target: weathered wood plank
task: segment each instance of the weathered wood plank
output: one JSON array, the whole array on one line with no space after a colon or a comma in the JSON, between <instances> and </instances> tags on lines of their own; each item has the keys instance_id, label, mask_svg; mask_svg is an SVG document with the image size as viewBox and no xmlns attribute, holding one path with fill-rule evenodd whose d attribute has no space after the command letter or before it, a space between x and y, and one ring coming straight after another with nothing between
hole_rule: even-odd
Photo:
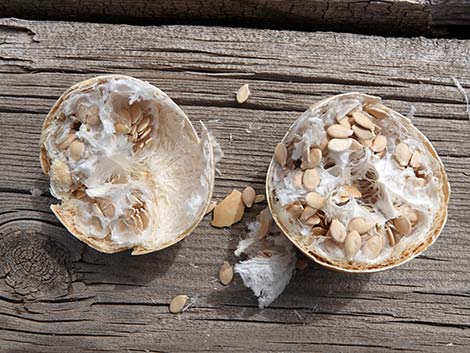
<instances>
[{"instance_id":1,"label":"weathered wood plank","mask_svg":"<svg viewBox=\"0 0 470 353\"><path fill-rule=\"evenodd\" d=\"M207 351L279 351L375 352L380 351L465 352L470 342L469 240L467 228L470 200L468 185L470 173L470 126L464 100L450 78L455 75L466 89L470 88L470 41L384 38L345 34L288 32L202 27L142 27L54 22L1 21L0 26L0 141L0 254L0 342L6 351L54 352L59 345L63 352L121 351L180 352ZM304 272L298 272L284 294L269 309L259 310L249 290L243 287L239 277L226 289L217 283L217 266L225 260L234 261L233 251L245 227L241 223L228 230L213 229L206 218L191 236L170 249L136 258L125 254L106 255L95 252L69 236L49 210L48 180L41 174L37 153L41 122L58 96L73 83L100 73L125 73L144 79L163 89L182 106L193 121L203 120L220 140L226 156L221 164L214 197L220 200L231 188L252 185L261 193L272 149L298 114L314 101L324 96L354 90L381 95L390 106L405 113L416 106L415 124L427 134L440 153L448 171L453 193L449 210L449 221L440 239L424 255L397 269L367 276L353 276L328 271L312 264ZM196 298L194 306L178 317L166 311L170 298L182 292ZM242 106L235 103L234 92L242 83L249 83L254 95ZM258 205L245 216L247 220L264 206ZM31 196L31 188L39 189L43 195Z\"/></svg>"},{"instance_id":2,"label":"weathered wood plank","mask_svg":"<svg viewBox=\"0 0 470 353\"><path fill-rule=\"evenodd\" d=\"M5 0L0 3L0 17L16 17L36 20L43 19L102 22L113 23L180 24L217 24L225 26L249 26L284 29L326 30L375 34L411 36L416 35L457 35L468 37L470 13L470 4L464 0L390 0L386 1L356 0L305 0L301 1L289 0L252 1L232 0L191 1L185 0L125 0L117 2L89 0L82 0L78 2L74 0L52 1L42 0Z\"/></svg>"}]
</instances>

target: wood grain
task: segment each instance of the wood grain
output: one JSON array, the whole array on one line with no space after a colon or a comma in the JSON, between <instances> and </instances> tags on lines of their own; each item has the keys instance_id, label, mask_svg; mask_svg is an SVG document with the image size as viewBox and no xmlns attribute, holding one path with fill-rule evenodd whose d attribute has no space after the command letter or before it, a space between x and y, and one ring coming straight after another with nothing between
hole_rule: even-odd
<instances>
[{"instance_id":1,"label":"wood grain","mask_svg":"<svg viewBox=\"0 0 470 353\"><path fill-rule=\"evenodd\" d=\"M470 87L470 41L415 38L388 38L348 34L175 26L151 27L63 22L34 22L15 20L0 20L0 138L2 145L0 152L0 350L8 352L140 352L248 351L293 352L376 352L381 351L466 352L470 343L470 292L468 218L470 207L470 124L464 100L450 77L456 77L468 91ZM255 299L238 277L227 289L217 283L218 266L225 260L235 262L233 251L245 229L243 223L226 230L211 228L207 217L190 237L167 250L135 258L126 253L110 255L95 252L67 234L48 208L55 201L48 192L48 180L40 172L38 145L42 121L57 97L73 83L102 73L122 73L145 79L167 92L186 112L193 121L204 120L222 145L225 154L216 183L214 199L220 199L232 189L252 185L262 193L265 174L274 146L295 118L312 103L323 97L348 91L359 91L379 95L394 109L406 113L416 106L415 124L430 138L446 165L452 189L449 219L440 239L420 257L396 269L371 275L355 276L328 271L313 264L295 276L285 292L269 309L259 310ZM181 315L169 314L167 304L176 294L187 294L196 300L192 307ZM237 88L248 82L253 93L247 103L240 105L233 99ZM243 218L247 221L264 206L259 204Z\"/></svg>"},{"instance_id":2,"label":"wood grain","mask_svg":"<svg viewBox=\"0 0 470 353\"><path fill-rule=\"evenodd\" d=\"M355 32L373 34L410 36L417 35L461 36L469 38L470 3L466 0L389 0L385 1L361 0L255 0L248 1L238 0L212 0L202 1L180 0L122 0L118 1L100 0L63 0L59 1L41 0L3 0L0 4L0 17L16 17L36 20L44 19L85 21L113 23L160 24L206 24L228 26L244 26L282 29L331 30L343 32Z\"/></svg>"}]
</instances>

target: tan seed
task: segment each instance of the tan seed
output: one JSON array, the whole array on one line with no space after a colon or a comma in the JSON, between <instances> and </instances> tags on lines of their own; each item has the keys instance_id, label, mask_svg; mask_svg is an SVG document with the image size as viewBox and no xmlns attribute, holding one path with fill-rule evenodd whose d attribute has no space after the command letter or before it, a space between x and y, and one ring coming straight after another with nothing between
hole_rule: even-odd
<instances>
[{"instance_id":1,"label":"tan seed","mask_svg":"<svg viewBox=\"0 0 470 353\"><path fill-rule=\"evenodd\" d=\"M70 148L70 155L72 159L77 161L77 160L81 159L84 149L84 145L81 141L77 140L75 140L71 143Z\"/></svg>"},{"instance_id":2,"label":"tan seed","mask_svg":"<svg viewBox=\"0 0 470 353\"><path fill-rule=\"evenodd\" d=\"M114 216L115 210L115 209L113 204L107 201L98 200L99 205L105 217L111 218Z\"/></svg>"},{"instance_id":3,"label":"tan seed","mask_svg":"<svg viewBox=\"0 0 470 353\"><path fill-rule=\"evenodd\" d=\"M350 146L351 151L356 152L363 149L363 145L358 142L358 141L354 139L350 139L352 140L351 147Z\"/></svg>"},{"instance_id":4,"label":"tan seed","mask_svg":"<svg viewBox=\"0 0 470 353\"><path fill-rule=\"evenodd\" d=\"M116 135L117 134L127 134L129 130L128 126L127 126L124 124L120 123L116 123L114 126Z\"/></svg>"},{"instance_id":5,"label":"tan seed","mask_svg":"<svg viewBox=\"0 0 470 353\"><path fill-rule=\"evenodd\" d=\"M306 221L302 222L308 225L315 226L320 224L321 222L321 220L319 216L315 215L309 218Z\"/></svg>"},{"instance_id":6,"label":"tan seed","mask_svg":"<svg viewBox=\"0 0 470 353\"><path fill-rule=\"evenodd\" d=\"M226 286L232 282L233 278L234 275L232 266L226 261L224 261L219 270L219 281L225 286Z\"/></svg>"},{"instance_id":7,"label":"tan seed","mask_svg":"<svg viewBox=\"0 0 470 353\"><path fill-rule=\"evenodd\" d=\"M381 252L383 248L383 242L380 236L376 235L366 240L363 246L363 251L365 255L372 259L375 259Z\"/></svg>"},{"instance_id":8,"label":"tan seed","mask_svg":"<svg viewBox=\"0 0 470 353\"><path fill-rule=\"evenodd\" d=\"M357 198L363 197L360 191L358 190L356 186L352 185L343 185L343 190L351 196Z\"/></svg>"},{"instance_id":9,"label":"tan seed","mask_svg":"<svg viewBox=\"0 0 470 353\"><path fill-rule=\"evenodd\" d=\"M140 121L143 115L142 109L138 103L135 103L131 105L130 110L131 120L132 124L138 124Z\"/></svg>"},{"instance_id":10,"label":"tan seed","mask_svg":"<svg viewBox=\"0 0 470 353\"><path fill-rule=\"evenodd\" d=\"M334 138L346 138L352 135L353 134L353 130L347 128L339 124L335 124L328 127L327 130L328 135L329 135Z\"/></svg>"},{"instance_id":11,"label":"tan seed","mask_svg":"<svg viewBox=\"0 0 470 353\"><path fill-rule=\"evenodd\" d=\"M347 150L351 147L352 141L353 140L349 138L347 139L339 139L333 138L335 139L331 139L328 143L328 149L333 152L343 152Z\"/></svg>"},{"instance_id":12,"label":"tan seed","mask_svg":"<svg viewBox=\"0 0 470 353\"><path fill-rule=\"evenodd\" d=\"M189 298L187 295L176 295L171 301L169 307L169 311L174 314L180 313L184 308Z\"/></svg>"},{"instance_id":13,"label":"tan seed","mask_svg":"<svg viewBox=\"0 0 470 353\"><path fill-rule=\"evenodd\" d=\"M375 126L371 120L362 112L358 111L352 113L352 116L355 123L366 129L374 131Z\"/></svg>"},{"instance_id":14,"label":"tan seed","mask_svg":"<svg viewBox=\"0 0 470 353\"><path fill-rule=\"evenodd\" d=\"M317 226L313 228L311 233L315 236L323 236L327 234L327 229L324 228L320 226Z\"/></svg>"},{"instance_id":15,"label":"tan seed","mask_svg":"<svg viewBox=\"0 0 470 353\"><path fill-rule=\"evenodd\" d=\"M366 148L370 148L371 147L373 143L373 139L369 139L367 140L363 140L362 142L363 146L368 147Z\"/></svg>"},{"instance_id":16,"label":"tan seed","mask_svg":"<svg viewBox=\"0 0 470 353\"><path fill-rule=\"evenodd\" d=\"M343 243L345 239L347 234L345 226L338 220L337 219L333 219L330 226L329 230L329 234L335 241L339 243Z\"/></svg>"},{"instance_id":17,"label":"tan seed","mask_svg":"<svg viewBox=\"0 0 470 353\"><path fill-rule=\"evenodd\" d=\"M386 231L387 237L391 246L394 246L396 244L395 239L393 232L390 228L386 228Z\"/></svg>"},{"instance_id":18,"label":"tan seed","mask_svg":"<svg viewBox=\"0 0 470 353\"><path fill-rule=\"evenodd\" d=\"M254 202L256 195L256 193L254 189L250 186L249 186L245 188L242 193L242 200L244 203L246 207L251 208Z\"/></svg>"},{"instance_id":19,"label":"tan seed","mask_svg":"<svg viewBox=\"0 0 470 353\"><path fill-rule=\"evenodd\" d=\"M411 210L407 212L408 218L409 219L411 224L414 225L418 221L419 217L417 212L413 210Z\"/></svg>"},{"instance_id":20,"label":"tan seed","mask_svg":"<svg viewBox=\"0 0 470 353\"><path fill-rule=\"evenodd\" d=\"M348 229L350 231L355 231L361 234L367 233L369 231L375 226L375 222L373 220L363 217L356 217L351 220L349 224Z\"/></svg>"},{"instance_id":21,"label":"tan seed","mask_svg":"<svg viewBox=\"0 0 470 353\"><path fill-rule=\"evenodd\" d=\"M409 164L412 168L416 169L420 168L422 164L421 159L421 155L419 151L415 151L412 155Z\"/></svg>"},{"instance_id":22,"label":"tan seed","mask_svg":"<svg viewBox=\"0 0 470 353\"><path fill-rule=\"evenodd\" d=\"M396 230L402 235L406 235L410 234L411 230L412 229L410 220L405 216L401 216L399 217L394 219L393 222L394 225Z\"/></svg>"},{"instance_id":23,"label":"tan seed","mask_svg":"<svg viewBox=\"0 0 470 353\"><path fill-rule=\"evenodd\" d=\"M100 120L99 115L99 109L97 106L93 106L89 108L86 115L86 123L91 126L95 126L99 124Z\"/></svg>"},{"instance_id":24,"label":"tan seed","mask_svg":"<svg viewBox=\"0 0 470 353\"><path fill-rule=\"evenodd\" d=\"M307 205L315 209L319 209L322 208L325 202L325 198L319 194L315 192L310 192L306 195L306 199Z\"/></svg>"},{"instance_id":25,"label":"tan seed","mask_svg":"<svg viewBox=\"0 0 470 353\"><path fill-rule=\"evenodd\" d=\"M394 156L396 160L401 166L405 167L409 164L412 154L408 146L404 143L400 143L396 146Z\"/></svg>"},{"instance_id":26,"label":"tan seed","mask_svg":"<svg viewBox=\"0 0 470 353\"><path fill-rule=\"evenodd\" d=\"M274 159L283 167L285 166L287 159L287 149L284 143L280 143L276 145L274 152Z\"/></svg>"},{"instance_id":27,"label":"tan seed","mask_svg":"<svg viewBox=\"0 0 470 353\"><path fill-rule=\"evenodd\" d=\"M138 142L142 141L151 133L152 129L151 125L150 127L149 125L146 130L139 135Z\"/></svg>"},{"instance_id":28,"label":"tan seed","mask_svg":"<svg viewBox=\"0 0 470 353\"><path fill-rule=\"evenodd\" d=\"M321 149L315 148L310 151L310 168L315 168L320 162L322 158L322 153Z\"/></svg>"},{"instance_id":29,"label":"tan seed","mask_svg":"<svg viewBox=\"0 0 470 353\"><path fill-rule=\"evenodd\" d=\"M352 131L353 129L355 135L359 138L363 140L369 140L374 138L375 136L375 134L371 131L367 129L362 128L356 125L355 125L353 126L352 127Z\"/></svg>"},{"instance_id":30,"label":"tan seed","mask_svg":"<svg viewBox=\"0 0 470 353\"><path fill-rule=\"evenodd\" d=\"M305 222L309 219L316 214L317 210L309 206L305 206L305 207L302 212L300 216L300 220L304 222Z\"/></svg>"},{"instance_id":31,"label":"tan seed","mask_svg":"<svg viewBox=\"0 0 470 353\"><path fill-rule=\"evenodd\" d=\"M94 227L99 231L101 232L103 229L101 222L99 218L95 216L92 216L91 219L90 223L91 223L93 227Z\"/></svg>"},{"instance_id":32,"label":"tan seed","mask_svg":"<svg viewBox=\"0 0 470 353\"><path fill-rule=\"evenodd\" d=\"M67 138L57 147L62 150L63 150L67 149L70 145L76 138L75 133L70 133Z\"/></svg>"},{"instance_id":33,"label":"tan seed","mask_svg":"<svg viewBox=\"0 0 470 353\"><path fill-rule=\"evenodd\" d=\"M291 204L286 207L286 211L293 217L295 218L299 218L301 215L303 211L303 206L299 203L301 202L296 202Z\"/></svg>"},{"instance_id":34,"label":"tan seed","mask_svg":"<svg viewBox=\"0 0 470 353\"><path fill-rule=\"evenodd\" d=\"M387 109L383 106L372 106L368 105L364 107L364 110L373 116L377 119L384 119L389 117L389 115L385 109Z\"/></svg>"},{"instance_id":35,"label":"tan seed","mask_svg":"<svg viewBox=\"0 0 470 353\"><path fill-rule=\"evenodd\" d=\"M206 215L212 212L216 206L217 204L217 202L213 201L211 201L206 210L205 215Z\"/></svg>"},{"instance_id":36,"label":"tan seed","mask_svg":"<svg viewBox=\"0 0 470 353\"><path fill-rule=\"evenodd\" d=\"M147 229L150 221L146 211L145 210L141 210L140 215L140 217L142 221L143 229Z\"/></svg>"},{"instance_id":37,"label":"tan seed","mask_svg":"<svg viewBox=\"0 0 470 353\"><path fill-rule=\"evenodd\" d=\"M214 208L213 215L213 219L211 224L216 227L227 227L241 220L242 216L243 217L245 206L242 200L242 193L237 190L233 190L231 194L229 195L221 202Z\"/></svg>"},{"instance_id":38,"label":"tan seed","mask_svg":"<svg viewBox=\"0 0 470 353\"><path fill-rule=\"evenodd\" d=\"M293 183L296 188L298 188L302 187L302 180L304 172L300 170L295 170L294 173L293 179Z\"/></svg>"},{"instance_id":39,"label":"tan seed","mask_svg":"<svg viewBox=\"0 0 470 353\"><path fill-rule=\"evenodd\" d=\"M327 137L325 136L322 140L319 146L319 148L322 152L322 153L326 152L327 146L328 146L328 142L329 142Z\"/></svg>"},{"instance_id":40,"label":"tan seed","mask_svg":"<svg viewBox=\"0 0 470 353\"><path fill-rule=\"evenodd\" d=\"M236 94L236 99L239 104L242 104L247 101L249 97L251 94L248 84L243 84L238 90Z\"/></svg>"},{"instance_id":41,"label":"tan seed","mask_svg":"<svg viewBox=\"0 0 470 353\"><path fill-rule=\"evenodd\" d=\"M342 119L338 123L347 129L351 129L351 125L348 118L346 117Z\"/></svg>"},{"instance_id":42,"label":"tan seed","mask_svg":"<svg viewBox=\"0 0 470 353\"><path fill-rule=\"evenodd\" d=\"M138 125L137 130L138 133L140 133L146 129L149 125L150 123L150 119L151 118L147 117L143 119L142 119Z\"/></svg>"},{"instance_id":43,"label":"tan seed","mask_svg":"<svg viewBox=\"0 0 470 353\"><path fill-rule=\"evenodd\" d=\"M387 143L387 139L385 136L381 135L377 135L373 142L371 147L370 147L373 152L381 152L386 149Z\"/></svg>"},{"instance_id":44,"label":"tan seed","mask_svg":"<svg viewBox=\"0 0 470 353\"><path fill-rule=\"evenodd\" d=\"M304 187L307 191L312 191L319 185L320 181L320 175L317 170L318 169L308 169L303 173L302 182L302 183Z\"/></svg>"},{"instance_id":45,"label":"tan seed","mask_svg":"<svg viewBox=\"0 0 470 353\"><path fill-rule=\"evenodd\" d=\"M352 231L347 234L347 235L344 242L344 250L346 258L348 261L352 261L359 250L360 250L362 241L360 236L358 232L356 231Z\"/></svg>"},{"instance_id":46,"label":"tan seed","mask_svg":"<svg viewBox=\"0 0 470 353\"><path fill-rule=\"evenodd\" d=\"M259 195L256 195L254 202L255 204L259 203L264 202L266 198L265 199L265 195L261 194L257 194Z\"/></svg>"}]
</instances>

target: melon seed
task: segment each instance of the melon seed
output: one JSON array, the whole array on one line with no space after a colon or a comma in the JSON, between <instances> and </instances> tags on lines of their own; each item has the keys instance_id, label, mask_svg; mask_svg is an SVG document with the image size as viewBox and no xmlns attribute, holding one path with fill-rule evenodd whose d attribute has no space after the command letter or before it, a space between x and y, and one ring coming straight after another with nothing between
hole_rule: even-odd
<instances>
[{"instance_id":1,"label":"melon seed","mask_svg":"<svg viewBox=\"0 0 470 353\"><path fill-rule=\"evenodd\" d=\"M333 219L330 226L329 230L329 234L335 241L339 243L343 243L347 235L345 226L338 220L337 219Z\"/></svg>"},{"instance_id":2,"label":"melon seed","mask_svg":"<svg viewBox=\"0 0 470 353\"><path fill-rule=\"evenodd\" d=\"M303 211L303 207L300 202L296 202L291 204L286 207L286 211L293 217L295 218L299 218L301 215Z\"/></svg>"},{"instance_id":3,"label":"melon seed","mask_svg":"<svg viewBox=\"0 0 470 353\"><path fill-rule=\"evenodd\" d=\"M369 231L375 226L375 222L373 220L363 217L356 217L351 220L349 224L348 229L350 231L355 231L361 234L367 233Z\"/></svg>"},{"instance_id":4,"label":"melon seed","mask_svg":"<svg viewBox=\"0 0 470 353\"><path fill-rule=\"evenodd\" d=\"M219 281L225 286L226 286L231 283L232 280L234 275L232 266L226 261L224 261L219 270Z\"/></svg>"},{"instance_id":5,"label":"melon seed","mask_svg":"<svg viewBox=\"0 0 470 353\"><path fill-rule=\"evenodd\" d=\"M307 169L303 174L302 181L304 188L308 191L312 191L319 185L320 181L320 176L317 170L318 169Z\"/></svg>"},{"instance_id":6,"label":"melon seed","mask_svg":"<svg viewBox=\"0 0 470 353\"><path fill-rule=\"evenodd\" d=\"M315 215L309 218L306 221L302 222L308 225L315 226L320 224L321 222L321 220L319 216L317 215Z\"/></svg>"},{"instance_id":7,"label":"melon seed","mask_svg":"<svg viewBox=\"0 0 470 353\"><path fill-rule=\"evenodd\" d=\"M348 129L351 129L351 125L348 118L346 117L344 118L340 121L339 122L340 125Z\"/></svg>"},{"instance_id":8,"label":"melon seed","mask_svg":"<svg viewBox=\"0 0 470 353\"><path fill-rule=\"evenodd\" d=\"M385 149L387 144L387 140L385 136L381 135L377 135L373 142L371 147L370 147L373 152L381 152Z\"/></svg>"},{"instance_id":9,"label":"melon seed","mask_svg":"<svg viewBox=\"0 0 470 353\"><path fill-rule=\"evenodd\" d=\"M306 201L307 205L315 209L319 209L322 208L325 202L325 198L319 194L315 192L309 192L306 196Z\"/></svg>"},{"instance_id":10,"label":"melon seed","mask_svg":"<svg viewBox=\"0 0 470 353\"><path fill-rule=\"evenodd\" d=\"M396 244L395 239L393 232L390 228L386 228L386 232L390 245L393 246Z\"/></svg>"},{"instance_id":11,"label":"melon seed","mask_svg":"<svg viewBox=\"0 0 470 353\"><path fill-rule=\"evenodd\" d=\"M409 219L405 216L403 216L403 215L399 217L394 219L393 222L394 225L396 230L402 235L408 235L411 231L411 223Z\"/></svg>"},{"instance_id":12,"label":"melon seed","mask_svg":"<svg viewBox=\"0 0 470 353\"><path fill-rule=\"evenodd\" d=\"M359 138L363 140L369 140L374 138L375 136L375 134L371 131L367 129L362 128L356 125L355 124L352 128L354 132L355 135Z\"/></svg>"},{"instance_id":13,"label":"melon seed","mask_svg":"<svg viewBox=\"0 0 470 353\"><path fill-rule=\"evenodd\" d=\"M300 220L303 222L305 222L309 219L316 214L317 210L309 206L305 206L300 216Z\"/></svg>"},{"instance_id":14,"label":"melon seed","mask_svg":"<svg viewBox=\"0 0 470 353\"><path fill-rule=\"evenodd\" d=\"M76 161L80 159L83 153L84 149L84 145L81 141L77 140L74 140L70 145L70 155L72 159Z\"/></svg>"},{"instance_id":15,"label":"melon seed","mask_svg":"<svg viewBox=\"0 0 470 353\"><path fill-rule=\"evenodd\" d=\"M340 139L332 138L328 143L328 149L333 152L343 152L347 150L351 147L352 142L351 138L344 139Z\"/></svg>"},{"instance_id":16,"label":"melon seed","mask_svg":"<svg viewBox=\"0 0 470 353\"><path fill-rule=\"evenodd\" d=\"M417 169L421 167L421 155L419 151L415 151L412 155L410 160L409 165L413 168Z\"/></svg>"},{"instance_id":17,"label":"melon seed","mask_svg":"<svg viewBox=\"0 0 470 353\"><path fill-rule=\"evenodd\" d=\"M347 234L347 235L344 242L344 250L346 258L348 261L352 261L360 249L362 240L358 232L356 231L352 231Z\"/></svg>"},{"instance_id":18,"label":"melon seed","mask_svg":"<svg viewBox=\"0 0 470 353\"><path fill-rule=\"evenodd\" d=\"M237 190L233 190L231 194L226 197L223 201L216 205L213 212L213 218L211 224L216 227L225 227L230 226L235 223L241 220L243 216L245 207L242 198L242 193Z\"/></svg>"},{"instance_id":19,"label":"melon seed","mask_svg":"<svg viewBox=\"0 0 470 353\"><path fill-rule=\"evenodd\" d=\"M328 127L327 130L328 135L329 135L334 138L346 138L352 135L353 134L353 130L347 128L339 124L335 124Z\"/></svg>"},{"instance_id":20,"label":"melon seed","mask_svg":"<svg viewBox=\"0 0 470 353\"><path fill-rule=\"evenodd\" d=\"M396 147L394 156L396 160L401 166L406 167L409 163L412 156L412 154L408 146L404 143L399 143Z\"/></svg>"},{"instance_id":21,"label":"melon seed","mask_svg":"<svg viewBox=\"0 0 470 353\"><path fill-rule=\"evenodd\" d=\"M183 310L189 298L187 295L176 295L171 301L169 307L169 311L174 314L179 313Z\"/></svg>"},{"instance_id":22,"label":"melon seed","mask_svg":"<svg viewBox=\"0 0 470 353\"><path fill-rule=\"evenodd\" d=\"M363 252L367 255L372 259L375 259L381 252L383 248L383 243L382 238L378 235L374 236L373 236L367 240L363 246Z\"/></svg>"},{"instance_id":23,"label":"melon seed","mask_svg":"<svg viewBox=\"0 0 470 353\"><path fill-rule=\"evenodd\" d=\"M239 104L246 102L251 93L248 84L243 84L238 90L236 94L236 99Z\"/></svg>"},{"instance_id":24,"label":"melon seed","mask_svg":"<svg viewBox=\"0 0 470 353\"><path fill-rule=\"evenodd\" d=\"M385 109L386 109L383 105L373 106L368 105L364 107L364 110L373 116L377 119L384 119L389 117L389 115Z\"/></svg>"},{"instance_id":25,"label":"melon seed","mask_svg":"<svg viewBox=\"0 0 470 353\"><path fill-rule=\"evenodd\" d=\"M251 208L254 202L256 195L256 193L254 189L250 186L249 186L245 188L242 193L242 200L246 207Z\"/></svg>"},{"instance_id":26,"label":"melon seed","mask_svg":"<svg viewBox=\"0 0 470 353\"><path fill-rule=\"evenodd\" d=\"M277 144L274 151L274 159L283 167L285 166L287 159L287 149L284 143L280 142L282 143Z\"/></svg>"},{"instance_id":27,"label":"melon seed","mask_svg":"<svg viewBox=\"0 0 470 353\"><path fill-rule=\"evenodd\" d=\"M259 195L256 195L254 202L255 204L259 203L264 202L266 198L265 199L265 195L261 194L257 194Z\"/></svg>"},{"instance_id":28,"label":"melon seed","mask_svg":"<svg viewBox=\"0 0 470 353\"><path fill-rule=\"evenodd\" d=\"M312 229L312 235L317 236L323 236L327 234L327 229L324 228L320 226L317 226Z\"/></svg>"},{"instance_id":29,"label":"melon seed","mask_svg":"<svg viewBox=\"0 0 470 353\"><path fill-rule=\"evenodd\" d=\"M363 149L363 145L362 145L355 139L350 139L352 140L351 147L350 146L351 151L356 152Z\"/></svg>"},{"instance_id":30,"label":"melon seed","mask_svg":"<svg viewBox=\"0 0 470 353\"><path fill-rule=\"evenodd\" d=\"M358 111L352 113L352 116L355 123L366 129L368 129L372 131L374 130L375 126L371 120L362 112Z\"/></svg>"}]
</instances>

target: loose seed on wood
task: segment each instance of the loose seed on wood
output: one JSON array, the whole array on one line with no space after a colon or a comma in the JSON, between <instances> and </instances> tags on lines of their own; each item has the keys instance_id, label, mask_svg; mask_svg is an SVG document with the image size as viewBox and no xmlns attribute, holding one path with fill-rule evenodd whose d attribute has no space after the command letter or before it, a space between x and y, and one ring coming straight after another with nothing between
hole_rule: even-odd
<instances>
[{"instance_id":1,"label":"loose seed on wood","mask_svg":"<svg viewBox=\"0 0 470 353\"><path fill-rule=\"evenodd\" d=\"M308 191L312 191L319 185L320 181L320 175L317 170L318 169L307 169L303 174L302 181L304 188Z\"/></svg>"},{"instance_id":2,"label":"loose seed on wood","mask_svg":"<svg viewBox=\"0 0 470 353\"><path fill-rule=\"evenodd\" d=\"M274 159L283 167L285 166L287 158L287 149L284 143L280 143L276 145L274 153Z\"/></svg>"},{"instance_id":3,"label":"loose seed on wood","mask_svg":"<svg viewBox=\"0 0 470 353\"><path fill-rule=\"evenodd\" d=\"M259 195L256 195L254 202L255 204L259 203L264 202L266 198L265 199L265 195L261 194L257 194Z\"/></svg>"},{"instance_id":4,"label":"loose seed on wood","mask_svg":"<svg viewBox=\"0 0 470 353\"><path fill-rule=\"evenodd\" d=\"M411 232L411 228L412 229L410 220L405 216L402 215L402 216L395 218L393 221L395 228L401 235L407 235Z\"/></svg>"},{"instance_id":5,"label":"loose seed on wood","mask_svg":"<svg viewBox=\"0 0 470 353\"><path fill-rule=\"evenodd\" d=\"M242 200L246 207L251 208L254 202L256 195L256 193L254 189L250 186L249 186L245 188L242 193Z\"/></svg>"},{"instance_id":6,"label":"loose seed on wood","mask_svg":"<svg viewBox=\"0 0 470 353\"><path fill-rule=\"evenodd\" d=\"M354 122L364 128L372 131L375 129L375 125L363 112L357 111L355 112L353 112L352 115Z\"/></svg>"},{"instance_id":7,"label":"loose seed on wood","mask_svg":"<svg viewBox=\"0 0 470 353\"><path fill-rule=\"evenodd\" d=\"M353 134L353 130L347 128L339 124L335 124L328 127L327 130L328 135L329 135L334 138L346 138L352 135Z\"/></svg>"},{"instance_id":8,"label":"loose seed on wood","mask_svg":"<svg viewBox=\"0 0 470 353\"><path fill-rule=\"evenodd\" d=\"M229 195L221 202L214 208L213 214L213 219L211 224L216 227L225 227L230 226L235 223L241 220L243 216L245 207L242 198L242 193L237 190L233 190L231 194Z\"/></svg>"},{"instance_id":9,"label":"loose seed on wood","mask_svg":"<svg viewBox=\"0 0 470 353\"><path fill-rule=\"evenodd\" d=\"M84 145L81 141L77 140L74 140L70 145L70 155L72 159L76 161L81 159L84 149Z\"/></svg>"},{"instance_id":10,"label":"loose seed on wood","mask_svg":"<svg viewBox=\"0 0 470 353\"><path fill-rule=\"evenodd\" d=\"M348 229L350 231L355 231L361 234L367 233L369 231L375 226L375 222L373 220L363 217L356 217L351 220L349 224Z\"/></svg>"},{"instance_id":11,"label":"loose seed on wood","mask_svg":"<svg viewBox=\"0 0 470 353\"><path fill-rule=\"evenodd\" d=\"M315 209L319 209L322 208L325 202L325 198L319 194L315 192L310 192L306 195L306 199L307 205Z\"/></svg>"},{"instance_id":12,"label":"loose seed on wood","mask_svg":"<svg viewBox=\"0 0 470 353\"><path fill-rule=\"evenodd\" d=\"M347 139L339 139L333 138L335 139L331 139L328 143L328 148L330 151L337 152L343 152L347 150L351 147L352 141L353 140L349 138Z\"/></svg>"},{"instance_id":13,"label":"loose seed on wood","mask_svg":"<svg viewBox=\"0 0 470 353\"><path fill-rule=\"evenodd\" d=\"M337 219L333 219L330 226L329 230L329 234L335 241L339 243L343 243L345 239L347 234L345 226L338 220Z\"/></svg>"},{"instance_id":14,"label":"loose seed on wood","mask_svg":"<svg viewBox=\"0 0 470 353\"><path fill-rule=\"evenodd\" d=\"M407 144L403 143L400 143L396 146L394 156L396 160L401 166L405 167L409 164L412 154Z\"/></svg>"},{"instance_id":15,"label":"loose seed on wood","mask_svg":"<svg viewBox=\"0 0 470 353\"><path fill-rule=\"evenodd\" d=\"M369 140L374 138L375 136L375 134L370 130L362 128L356 125L354 125L353 124L352 129L357 137L363 140Z\"/></svg>"},{"instance_id":16,"label":"loose seed on wood","mask_svg":"<svg viewBox=\"0 0 470 353\"><path fill-rule=\"evenodd\" d=\"M225 286L226 286L231 283L232 280L234 275L232 266L226 261L224 261L219 270L219 281Z\"/></svg>"},{"instance_id":17,"label":"loose seed on wood","mask_svg":"<svg viewBox=\"0 0 470 353\"><path fill-rule=\"evenodd\" d=\"M248 98L251 94L248 84L243 84L238 90L236 95L236 99L239 104L241 104L247 101Z\"/></svg>"},{"instance_id":18,"label":"loose seed on wood","mask_svg":"<svg viewBox=\"0 0 470 353\"><path fill-rule=\"evenodd\" d=\"M362 241L360 235L357 231L352 231L347 234L347 235L344 242L344 250L346 258L348 261L352 261L360 249Z\"/></svg>"},{"instance_id":19,"label":"loose seed on wood","mask_svg":"<svg viewBox=\"0 0 470 353\"><path fill-rule=\"evenodd\" d=\"M387 143L387 139L385 136L381 135L377 135L373 142L372 146L370 147L373 152L381 152L386 149Z\"/></svg>"},{"instance_id":20,"label":"loose seed on wood","mask_svg":"<svg viewBox=\"0 0 470 353\"><path fill-rule=\"evenodd\" d=\"M169 311L174 314L179 313L183 310L189 298L187 295L176 295L171 301L169 307Z\"/></svg>"}]
</instances>

